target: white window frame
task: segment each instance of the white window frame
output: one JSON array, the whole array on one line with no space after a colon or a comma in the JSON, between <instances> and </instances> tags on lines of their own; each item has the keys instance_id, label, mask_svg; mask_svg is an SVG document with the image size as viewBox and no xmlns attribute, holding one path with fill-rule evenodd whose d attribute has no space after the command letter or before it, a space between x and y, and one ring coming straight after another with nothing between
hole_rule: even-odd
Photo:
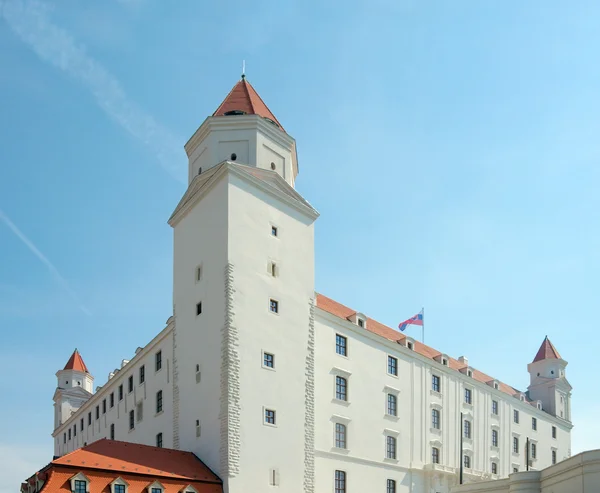
<instances>
[{"instance_id":1,"label":"white window frame","mask_svg":"<svg viewBox=\"0 0 600 493\"><path fill-rule=\"evenodd\" d=\"M165 488L159 481L155 481L147 487L147 493L152 493L152 489L155 488L157 488L161 490L160 493L164 493L165 489Z\"/></svg>"},{"instance_id":2,"label":"white window frame","mask_svg":"<svg viewBox=\"0 0 600 493\"><path fill-rule=\"evenodd\" d=\"M84 481L86 484L86 492L89 492L89 488L90 480L84 473L80 472L70 478L71 489L71 493L75 491L75 481Z\"/></svg>"},{"instance_id":3,"label":"white window frame","mask_svg":"<svg viewBox=\"0 0 600 493\"><path fill-rule=\"evenodd\" d=\"M332 382L333 385L332 390L332 402L348 406L350 403L350 392L349 392L351 372L337 367L333 367L330 373L333 377ZM345 378L346 382L346 400L342 400L337 398L337 377Z\"/></svg>"},{"instance_id":4,"label":"white window frame","mask_svg":"<svg viewBox=\"0 0 600 493\"><path fill-rule=\"evenodd\" d=\"M276 371L276 360L275 353L271 351L262 350L261 353L261 364L262 368L263 368L270 371ZM273 365L274 366L270 367L265 364L265 356L266 354L271 355L273 359Z\"/></svg>"},{"instance_id":5,"label":"white window frame","mask_svg":"<svg viewBox=\"0 0 600 493\"><path fill-rule=\"evenodd\" d=\"M263 406L262 411L262 421L264 426L271 427L277 427L278 425L277 410L272 406ZM266 420L266 411L272 411L274 414L274 423L268 423Z\"/></svg>"},{"instance_id":6,"label":"white window frame","mask_svg":"<svg viewBox=\"0 0 600 493\"><path fill-rule=\"evenodd\" d=\"M117 485L124 485L125 489L125 493L128 493L128 488L129 484L119 476L114 480L110 483L110 489L111 493L115 493L115 489L114 486Z\"/></svg>"}]
</instances>

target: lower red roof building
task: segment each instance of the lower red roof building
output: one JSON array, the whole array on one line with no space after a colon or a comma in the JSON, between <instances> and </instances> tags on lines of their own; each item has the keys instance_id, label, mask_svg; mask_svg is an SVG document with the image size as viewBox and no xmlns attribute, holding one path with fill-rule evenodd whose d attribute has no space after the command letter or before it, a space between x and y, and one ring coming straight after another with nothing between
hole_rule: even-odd
<instances>
[{"instance_id":1,"label":"lower red roof building","mask_svg":"<svg viewBox=\"0 0 600 493\"><path fill-rule=\"evenodd\" d=\"M54 460L22 484L21 493L208 493L223 493L222 482L194 453L103 439Z\"/></svg>"}]
</instances>

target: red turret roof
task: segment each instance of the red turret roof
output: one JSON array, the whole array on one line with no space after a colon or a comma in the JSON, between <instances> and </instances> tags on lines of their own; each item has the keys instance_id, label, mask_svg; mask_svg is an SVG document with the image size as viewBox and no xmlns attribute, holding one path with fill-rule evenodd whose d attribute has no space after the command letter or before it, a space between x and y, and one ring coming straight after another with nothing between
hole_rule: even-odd
<instances>
[{"instance_id":1,"label":"red turret roof","mask_svg":"<svg viewBox=\"0 0 600 493\"><path fill-rule=\"evenodd\" d=\"M547 336L546 336L535 357L533 361L534 363L542 360L549 359L561 359L560 355L556 349L550 341Z\"/></svg>"},{"instance_id":2,"label":"red turret roof","mask_svg":"<svg viewBox=\"0 0 600 493\"><path fill-rule=\"evenodd\" d=\"M226 113L233 111L241 111L247 114L260 116L271 120L277 124L281 130L285 131L277 119L269 109L249 82L244 78L237 82L233 88L221 104L214 113L213 116L225 116Z\"/></svg>"},{"instance_id":3,"label":"red turret roof","mask_svg":"<svg viewBox=\"0 0 600 493\"><path fill-rule=\"evenodd\" d=\"M89 373L89 372L82 358L77 349L76 348L68 361L63 370L72 370Z\"/></svg>"}]
</instances>

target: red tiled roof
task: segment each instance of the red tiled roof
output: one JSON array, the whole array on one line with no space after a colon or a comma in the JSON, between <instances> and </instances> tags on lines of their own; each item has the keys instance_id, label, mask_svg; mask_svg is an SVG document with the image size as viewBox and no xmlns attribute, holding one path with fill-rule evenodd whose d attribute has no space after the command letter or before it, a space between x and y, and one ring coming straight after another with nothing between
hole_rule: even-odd
<instances>
[{"instance_id":1,"label":"red tiled roof","mask_svg":"<svg viewBox=\"0 0 600 493\"><path fill-rule=\"evenodd\" d=\"M357 312L321 294L317 294L317 307L335 316L345 319ZM394 342L401 342L407 337L396 330L367 317L366 330ZM443 353L418 341L414 341L414 351L428 358L433 359ZM494 380L494 378L477 370L473 369L473 379L486 384ZM502 382L498 382L500 391L513 396L522 392ZM464 363L449 357L448 367L458 371L467 367Z\"/></svg>"},{"instance_id":2,"label":"red tiled roof","mask_svg":"<svg viewBox=\"0 0 600 493\"><path fill-rule=\"evenodd\" d=\"M63 370L74 370L89 373L89 372L82 358L77 349L76 348L68 361Z\"/></svg>"},{"instance_id":3,"label":"red tiled roof","mask_svg":"<svg viewBox=\"0 0 600 493\"><path fill-rule=\"evenodd\" d=\"M547 336L546 336L535 357L533 361L534 363L542 360L549 359L561 359L560 355L556 349L550 341Z\"/></svg>"},{"instance_id":4,"label":"red tiled roof","mask_svg":"<svg viewBox=\"0 0 600 493\"><path fill-rule=\"evenodd\" d=\"M188 481L199 481L220 483L219 478L191 452L187 452L105 439L101 439L89 445L65 455L53 461L52 465L63 465L95 470L116 471L120 474L129 473L146 475L155 477L184 479Z\"/></svg>"},{"instance_id":5,"label":"red tiled roof","mask_svg":"<svg viewBox=\"0 0 600 493\"><path fill-rule=\"evenodd\" d=\"M223 116L228 112L236 110L242 111L247 114L254 115L258 115L262 117L267 118L275 122L281 130L285 131L283 127L269 109L249 82L244 78L237 82L233 88L221 104L213 114L213 116Z\"/></svg>"}]
</instances>

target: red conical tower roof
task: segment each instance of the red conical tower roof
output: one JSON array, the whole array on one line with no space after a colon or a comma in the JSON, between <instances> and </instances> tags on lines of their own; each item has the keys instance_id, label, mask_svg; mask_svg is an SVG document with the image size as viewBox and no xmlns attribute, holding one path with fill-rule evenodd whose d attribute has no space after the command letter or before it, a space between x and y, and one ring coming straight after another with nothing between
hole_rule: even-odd
<instances>
[{"instance_id":1,"label":"red conical tower roof","mask_svg":"<svg viewBox=\"0 0 600 493\"><path fill-rule=\"evenodd\" d=\"M76 348L68 361L63 370L73 370L82 372L89 373L89 372L80 354Z\"/></svg>"},{"instance_id":2,"label":"red conical tower roof","mask_svg":"<svg viewBox=\"0 0 600 493\"><path fill-rule=\"evenodd\" d=\"M547 336L546 336L535 357L533 363L543 360L548 359L561 359L560 355L556 349L550 341Z\"/></svg>"},{"instance_id":3,"label":"red conical tower roof","mask_svg":"<svg viewBox=\"0 0 600 493\"><path fill-rule=\"evenodd\" d=\"M212 116L224 116L228 113L234 111L240 111L246 114L257 115L271 120L277 124L282 131L286 131L264 102L249 82L248 82L243 75L241 80L237 82L233 88Z\"/></svg>"}]
</instances>

